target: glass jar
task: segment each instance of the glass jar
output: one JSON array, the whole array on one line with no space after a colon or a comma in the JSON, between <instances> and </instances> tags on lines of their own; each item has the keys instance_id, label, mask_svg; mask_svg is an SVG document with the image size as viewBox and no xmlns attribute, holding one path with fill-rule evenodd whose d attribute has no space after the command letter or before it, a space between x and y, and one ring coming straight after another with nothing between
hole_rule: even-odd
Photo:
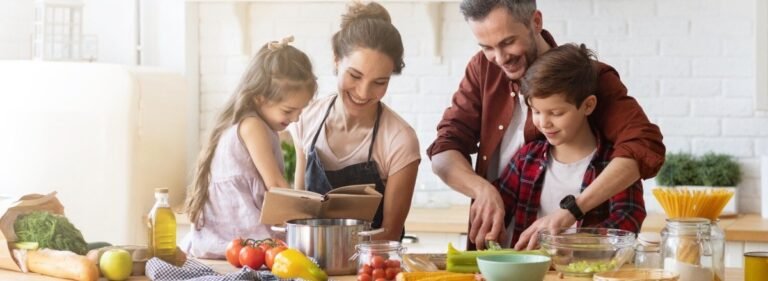
<instances>
[{"instance_id":1,"label":"glass jar","mask_svg":"<svg viewBox=\"0 0 768 281\"><path fill-rule=\"evenodd\" d=\"M383 278L387 280L396 280L395 276L402 271L402 257L407 249L397 241L370 241L356 245L357 252L356 255L358 263L358 280L375 280L379 278Z\"/></svg>"},{"instance_id":2,"label":"glass jar","mask_svg":"<svg viewBox=\"0 0 768 281\"><path fill-rule=\"evenodd\" d=\"M658 269L662 267L661 263L660 242L661 239L658 233L643 232L638 235L637 242L635 246L635 253L634 264L636 268L645 268Z\"/></svg>"},{"instance_id":3,"label":"glass jar","mask_svg":"<svg viewBox=\"0 0 768 281\"><path fill-rule=\"evenodd\" d=\"M680 281L723 281L725 269L724 264L725 239L723 230L717 225L717 221L713 221L703 218L677 218L667 219L667 223L661 234L661 254L664 270L680 273Z\"/></svg>"}]
</instances>

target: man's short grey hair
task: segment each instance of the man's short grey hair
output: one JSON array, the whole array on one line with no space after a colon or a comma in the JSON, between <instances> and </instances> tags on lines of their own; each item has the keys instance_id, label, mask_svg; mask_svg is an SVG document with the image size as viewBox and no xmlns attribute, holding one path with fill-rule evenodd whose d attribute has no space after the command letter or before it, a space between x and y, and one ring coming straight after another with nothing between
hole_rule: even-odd
<instances>
[{"instance_id":1,"label":"man's short grey hair","mask_svg":"<svg viewBox=\"0 0 768 281\"><path fill-rule=\"evenodd\" d=\"M498 7L504 7L513 17L513 18L527 26L528 26L534 13L536 10L536 0L463 0L460 5L460 9L465 19L475 21L484 19L492 10Z\"/></svg>"}]
</instances>

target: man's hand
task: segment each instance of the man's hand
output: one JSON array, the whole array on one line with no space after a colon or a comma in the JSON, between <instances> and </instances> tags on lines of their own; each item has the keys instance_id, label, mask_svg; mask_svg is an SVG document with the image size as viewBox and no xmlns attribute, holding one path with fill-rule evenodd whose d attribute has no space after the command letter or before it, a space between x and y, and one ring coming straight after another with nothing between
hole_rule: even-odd
<instances>
[{"instance_id":1,"label":"man's hand","mask_svg":"<svg viewBox=\"0 0 768 281\"><path fill-rule=\"evenodd\" d=\"M567 210L561 209L556 212L543 217L537 220L522 233L514 248L517 250L521 250L525 249L530 250L534 249L538 245L539 239L538 233L542 230L549 230L549 233L559 233L559 229L571 227L576 221L573 215Z\"/></svg>"},{"instance_id":2,"label":"man's hand","mask_svg":"<svg viewBox=\"0 0 768 281\"><path fill-rule=\"evenodd\" d=\"M485 184L478 186L478 192L476 193L475 200L470 209L470 215L471 227L468 236L470 240L474 243L478 249L485 249L485 240L490 240L499 241L504 238L503 230L505 225L504 220L505 214L504 205L500 195L496 188L486 181L481 181Z\"/></svg>"}]
</instances>

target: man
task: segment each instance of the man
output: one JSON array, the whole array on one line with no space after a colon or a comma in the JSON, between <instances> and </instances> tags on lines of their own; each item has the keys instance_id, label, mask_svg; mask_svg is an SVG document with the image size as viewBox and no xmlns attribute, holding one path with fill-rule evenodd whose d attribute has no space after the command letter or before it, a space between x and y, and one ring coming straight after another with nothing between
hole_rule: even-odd
<instances>
[{"instance_id":1,"label":"man","mask_svg":"<svg viewBox=\"0 0 768 281\"><path fill-rule=\"evenodd\" d=\"M543 137L532 124L530 111L519 94L519 81L536 58L556 45L554 39L543 27L542 13L536 9L535 0L463 0L460 8L482 50L470 59L464 78L437 128L437 138L427 151L432 161L433 170L448 186L474 199L470 209L469 248L483 248L486 240L504 241L507 246L512 238L506 236L505 225L514 225L505 221L504 205L498 190L490 182L498 177L505 165L524 142ZM639 179L653 177L664 162L665 149L659 128L650 122L636 101L627 95L627 91L613 67L599 69L596 96L600 100L593 114L596 128L615 146L610 162L599 176L572 202L562 202L564 208L540 218L522 233L515 248L533 247L538 230L572 226L579 215L592 210ZM478 153L474 172L471 166L469 154Z\"/></svg>"}]
</instances>

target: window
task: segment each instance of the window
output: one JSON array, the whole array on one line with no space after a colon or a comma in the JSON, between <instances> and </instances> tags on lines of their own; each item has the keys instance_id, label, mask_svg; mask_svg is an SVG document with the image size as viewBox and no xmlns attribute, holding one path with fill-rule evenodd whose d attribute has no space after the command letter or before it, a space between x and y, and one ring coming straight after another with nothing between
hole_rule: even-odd
<instances>
[{"instance_id":1,"label":"window","mask_svg":"<svg viewBox=\"0 0 768 281\"><path fill-rule=\"evenodd\" d=\"M757 43L756 54L757 63L756 76L756 108L759 110L768 111L768 1L756 1L757 8L756 27L756 39Z\"/></svg>"}]
</instances>

